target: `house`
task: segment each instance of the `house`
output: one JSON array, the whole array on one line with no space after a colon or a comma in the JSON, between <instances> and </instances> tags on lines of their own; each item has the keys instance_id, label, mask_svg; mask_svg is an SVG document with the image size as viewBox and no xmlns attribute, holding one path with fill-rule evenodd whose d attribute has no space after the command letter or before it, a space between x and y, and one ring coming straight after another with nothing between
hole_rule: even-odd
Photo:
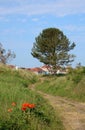
<instances>
[{"instance_id":1,"label":"house","mask_svg":"<svg viewBox=\"0 0 85 130\"><path fill-rule=\"evenodd\" d=\"M45 65L40 68L45 71L45 74L54 74L53 71L52 67L48 65ZM56 69L56 74L67 74L68 72L66 68L62 68L61 66L58 66L56 67L57 71Z\"/></svg>"},{"instance_id":2,"label":"house","mask_svg":"<svg viewBox=\"0 0 85 130\"><path fill-rule=\"evenodd\" d=\"M36 68L30 68L29 71L34 72L36 74L45 74L45 71L38 67L34 67Z\"/></svg>"},{"instance_id":3,"label":"house","mask_svg":"<svg viewBox=\"0 0 85 130\"><path fill-rule=\"evenodd\" d=\"M60 74L67 74L66 70L57 70L57 72L55 73Z\"/></svg>"},{"instance_id":4,"label":"house","mask_svg":"<svg viewBox=\"0 0 85 130\"><path fill-rule=\"evenodd\" d=\"M13 65L8 65L7 64L8 68L13 69L15 69L17 67Z\"/></svg>"},{"instance_id":5,"label":"house","mask_svg":"<svg viewBox=\"0 0 85 130\"><path fill-rule=\"evenodd\" d=\"M40 68L44 71L45 71L45 74L50 74L51 72L50 73L51 67L49 65L45 65Z\"/></svg>"}]
</instances>

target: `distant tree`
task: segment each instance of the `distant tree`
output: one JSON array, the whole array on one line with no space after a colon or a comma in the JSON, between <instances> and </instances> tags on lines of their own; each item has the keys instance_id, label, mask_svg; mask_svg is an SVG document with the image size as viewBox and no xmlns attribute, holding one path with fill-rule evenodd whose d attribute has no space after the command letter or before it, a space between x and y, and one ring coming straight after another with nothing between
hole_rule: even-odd
<instances>
[{"instance_id":1,"label":"distant tree","mask_svg":"<svg viewBox=\"0 0 85 130\"><path fill-rule=\"evenodd\" d=\"M82 66L80 61L79 63L77 63L76 67L79 68L83 67Z\"/></svg>"},{"instance_id":2,"label":"distant tree","mask_svg":"<svg viewBox=\"0 0 85 130\"><path fill-rule=\"evenodd\" d=\"M35 40L34 45L33 43L32 53L31 51L32 56L36 58L41 62L43 62L43 63L48 65L51 66L54 72L55 73L56 73L56 69L58 69L55 67L59 66L66 65L74 61L74 57L76 57L72 54L69 54L68 52L73 49L74 49L75 45L74 41L72 44L69 40L63 33L63 32L56 28L48 28L46 29L45 29L41 32L43 33L38 34L40 35L36 37Z\"/></svg>"},{"instance_id":3,"label":"distant tree","mask_svg":"<svg viewBox=\"0 0 85 130\"><path fill-rule=\"evenodd\" d=\"M10 52L12 51L10 50L9 49L7 53L5 49L4 49L2 44L0 42L0 63L6 64L7 63L11 60L16 57L15 53L14 52Z\"/></svg>"}]
</instances>

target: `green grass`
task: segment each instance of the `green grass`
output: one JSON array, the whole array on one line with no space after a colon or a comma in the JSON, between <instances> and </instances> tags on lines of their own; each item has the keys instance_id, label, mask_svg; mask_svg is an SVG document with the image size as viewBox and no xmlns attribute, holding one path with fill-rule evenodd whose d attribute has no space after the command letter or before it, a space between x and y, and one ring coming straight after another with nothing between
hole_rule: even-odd
<instances>
[{"instance_id":1,"label":"green grass","mask_svg":"<svg viewBox=\"0 0 85 130\"><path fill-rule=\"evenodd\" d=\"M18 71L12 70L4 66L0 66L0 130L64 130L64 128L59 116L56 117L53 109L48 103L48 102L35 92L32 91L27 87L31 84L37 83L39 80L37 76L31 73L24 71L20 70ZM22 112L21 109L22 104L24 103L27 102L35 104L35 109L31 110L33 111L31 113L29 109L28 112ZM14 107L10 104L12 104L12 102L16 102L17 105ZM12 112L8 112L8 109L12 108Z\"/></svg>"},{"instance_id":2,"label":"green grass","mask_svg":"<svg viewBox=\"0 0 85 130\"><path fill-rule=\"evenodd\" d=\"M66 97L71 99L76 100L81 102L85 102L85 68L81 68L83 69L71 70L73 71L68 74L69 75L64 76L60 75L62 76L48 76L42 77L43 81L41 85L41 82L39 85L39 82L36 86L36 89L50 94L55 95Z\"/></svg>"}]
</instances>

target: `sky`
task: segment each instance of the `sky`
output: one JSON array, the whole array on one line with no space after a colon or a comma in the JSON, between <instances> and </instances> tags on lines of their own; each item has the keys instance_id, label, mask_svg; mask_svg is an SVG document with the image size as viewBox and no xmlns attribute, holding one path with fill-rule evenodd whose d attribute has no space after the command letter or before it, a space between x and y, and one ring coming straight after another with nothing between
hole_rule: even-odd
<instances>
[{"instance_id":1,"label":"sky","mask_svg":"<svg viewBox=\"0 0 85 130\"><path fill-rule=\"evenodd\" d=\"M75 66L80 62L82 66L85 66L85 18L85 0L79 1L81 0L0 0L0 42L6 50L7 52L10 48L11 51L15 52L16 56L16 58L11 61L10 64L16 65L16 66L29 68L34 67L39 67L43 65L43 63L41 63L35 58L31 55L31 51L33 46L33 44L35 41L35 37L37 37L42 31L44 29L52 27L60 29L67 37L71 42L75 42L76 46L71 52L72 54L76 55L75 61L71 65Z\"/></svg>"}]
</instances>

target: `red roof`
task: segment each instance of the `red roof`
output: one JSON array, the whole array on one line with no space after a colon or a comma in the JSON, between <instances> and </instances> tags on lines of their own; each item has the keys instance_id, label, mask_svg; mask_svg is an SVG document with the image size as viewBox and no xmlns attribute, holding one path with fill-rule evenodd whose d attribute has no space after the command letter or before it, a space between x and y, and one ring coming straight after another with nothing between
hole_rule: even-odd
<instances>
[{"instance_id":1,"label":"red roof","mask_svg":"<svg viewBox=\"0 0 85 130\"><path fill-rule=\"evenodd\" d=\"M36 68L32 68L29 70L34 71L38 72L43 71L41 68L37 67Z\"/></svg>"},{"instance_id":2,"label":"red roof","mask_svg":"<svg viewBox=\"0 0 85 130\"><path fill-rule=\"evenodd\" d=\"M49 65L45 65L40 68L43 68L50 69L51 67Z\"/></svg>"},{"instance_id":3,"label":"red roof","mask_svg":"<svg viewBox=\"0 0 85 130\"><path fill-rule=\"evenodd\" d=\"M15 68L15 66L13 65L8 65L9 68Z\"/></svg>"}]
</instances>

